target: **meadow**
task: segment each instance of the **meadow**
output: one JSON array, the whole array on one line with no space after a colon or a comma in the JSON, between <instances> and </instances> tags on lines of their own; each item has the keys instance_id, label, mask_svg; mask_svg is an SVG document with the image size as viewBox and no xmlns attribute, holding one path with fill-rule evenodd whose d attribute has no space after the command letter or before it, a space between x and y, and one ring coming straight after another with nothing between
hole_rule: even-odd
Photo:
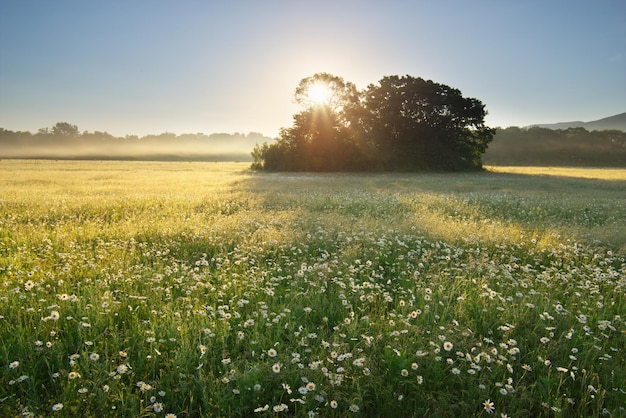
<instances>
[{"instance_id":1,"label":"meadow","mask_svg":"<svg viewBox=\"0 0 626 418\"><path fill-rule=\"evenodd\" d=\"M626 170L492 167L487 172L464 174L268 174L252 172L243 163L26 161L0 160L0 416L199 417L297 416L440 417L471 416L523 417L626 416Z\"/></svg>"}]
</instances>

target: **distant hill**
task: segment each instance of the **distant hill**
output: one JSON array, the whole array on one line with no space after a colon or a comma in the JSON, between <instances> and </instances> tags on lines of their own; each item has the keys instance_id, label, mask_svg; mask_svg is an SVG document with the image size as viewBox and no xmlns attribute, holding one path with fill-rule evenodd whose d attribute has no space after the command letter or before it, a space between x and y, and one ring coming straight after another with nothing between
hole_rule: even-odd
<instances>
[{"instance_id":1,"label":"distant hill","mask_svg":"<svg viewBox=\"0 0 626 418\"><path fill-rule=\"evenodd\" d=\"M564 122L549 124L539 124L531 125L531 127L539 127L551 129L564 129L582 127L589 131L596 130L619 130L626 131L626 112L620 114L589 122L578 121L568 122Z\"/></svg>"}]
</instances>

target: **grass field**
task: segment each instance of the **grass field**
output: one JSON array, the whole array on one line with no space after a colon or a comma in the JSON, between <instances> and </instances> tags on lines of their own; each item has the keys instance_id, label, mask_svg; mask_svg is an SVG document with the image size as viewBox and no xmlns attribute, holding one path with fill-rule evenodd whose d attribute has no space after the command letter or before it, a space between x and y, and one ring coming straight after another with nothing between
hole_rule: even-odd
<instances>
[{"instance_id":1,"label":"grass field","mask_svg":"<svg viewBox=\"0 0 626 418\"><path fill-rule=\"evenodd\" d=\"M494 416L527 417L550 416L626 416L626 170L503 168L472 174L264 174L248 171L247 164L196 163L6 161L0 161L0 416L198 417L203 416Z\"/></svg>"}]
</instances>

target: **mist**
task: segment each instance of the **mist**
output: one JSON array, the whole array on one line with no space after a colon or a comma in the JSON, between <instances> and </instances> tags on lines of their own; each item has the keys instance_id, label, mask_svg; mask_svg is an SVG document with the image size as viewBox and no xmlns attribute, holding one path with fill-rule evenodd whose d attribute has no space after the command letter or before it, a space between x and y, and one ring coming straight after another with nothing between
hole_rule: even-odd
<instances>
[{"instance_id":1,"label":"mist","mask_svg":"<svg viewBox=\"0 0 626 418\"><path fill-rule=\"evenodd\" d=\"M44 129L35 134L27 132L13 132L0 128L0 158L11 159L71 159L104 160L209 161L235 161L248 162L252 161L251 153L255 145L274 140L259 133L219 133L207 135L201 133L177 135L170 133L140 137L135 136L115 137L105 132L79 133L75 126L62 123L56 125L52 130Z\"/></svg>"}]
</instances>

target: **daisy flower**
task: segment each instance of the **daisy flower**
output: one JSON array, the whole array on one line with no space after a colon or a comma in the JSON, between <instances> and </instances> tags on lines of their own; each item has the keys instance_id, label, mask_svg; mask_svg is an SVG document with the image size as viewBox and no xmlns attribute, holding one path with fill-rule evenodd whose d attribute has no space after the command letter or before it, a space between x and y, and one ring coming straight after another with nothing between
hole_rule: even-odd
<instances>
[{"instance_id":1,"label":"daisy flower","mask_svg":"<svg viewBox=\"0 0 626 418\"><path fill-rule=\"evenodd\" d=\"M272 371L275 373L280 373L282 367L280 363L275 363L272 367Z\"/></svg>"},{"instance_id":2,"label":"daisy flower","mask_svg":"<svg viewBox=\"0 0 626 418\"><path fill-rule=\"evenodd\" d=\"M484 401L482 405L483 405L485 411L490 414L494 412L495 408L495 403L493 402L489 399L485 400L487 401Z\"/></svg>"}]
</instances>

